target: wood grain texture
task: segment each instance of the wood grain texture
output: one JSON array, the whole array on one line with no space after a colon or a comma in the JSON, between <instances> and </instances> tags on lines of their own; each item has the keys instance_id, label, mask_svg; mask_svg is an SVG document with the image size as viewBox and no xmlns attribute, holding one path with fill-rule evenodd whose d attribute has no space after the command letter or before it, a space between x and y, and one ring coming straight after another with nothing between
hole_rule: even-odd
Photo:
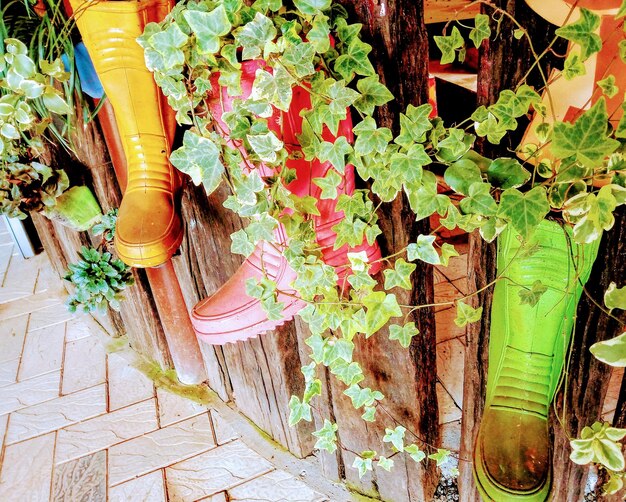
<instances>
[{"instance_id":1,"label":"wood grain texture","mask_svg":"<svg viewBox=\"0 0 626 502\"><path fill-rule=\"evenodd\" d=\"M446 22L455 19L460 20L474 18L480 11L480 4L467 0L424 0L425 24Z\"/></svg>"}]
</instances>

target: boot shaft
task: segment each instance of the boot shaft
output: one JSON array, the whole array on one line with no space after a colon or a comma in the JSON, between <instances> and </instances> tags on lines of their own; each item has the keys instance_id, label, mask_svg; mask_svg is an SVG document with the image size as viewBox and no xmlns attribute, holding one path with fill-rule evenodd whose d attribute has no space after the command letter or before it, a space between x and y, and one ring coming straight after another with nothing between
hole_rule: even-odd
<instances>
[{"instance_id":1,"label":"boot shaft","mask_svg":"<svg viewBox=\"0 0 626 502\"><path fill-rule=\"evenodd\" d=\"M143 2L129 1L108 1L91 4L80 0L71 0L77 24L106 94L112 105L127 161L128 178L127 191L149 187L170 191L175 189L176 174L168 159L175 130L175 120L173 112L166 103L150 72L145 65L143 50L135 40L143 33L146 23L162 21L173 4L168 0L151 0Z\"/></svg>"}]
</instances>

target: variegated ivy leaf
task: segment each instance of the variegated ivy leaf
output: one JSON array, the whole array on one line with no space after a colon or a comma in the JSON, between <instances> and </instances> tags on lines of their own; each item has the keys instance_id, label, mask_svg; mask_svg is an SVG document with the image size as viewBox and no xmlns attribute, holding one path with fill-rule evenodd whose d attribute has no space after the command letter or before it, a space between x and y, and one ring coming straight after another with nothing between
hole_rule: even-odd
<instances>
[{"instance_id":1,"label":"variegated ivy leaf","mask_svg":"<svg viewBox=\"0 0 626 502\"><path fill-rule=\"evenodd\" d=\"M384 288L387 290L397 287L408 290L411 290L413 286L411 280L411 274L416 269L416 265L412 263L407 263L404 259L400 258L394 263L394 269L388 269L383 272L385 277Z\"/></svg>"},{"instance_id":2,"label":"variegated ivy leaf","mask_svg":"<svg viewBox=\"0 0 626 502\"><path fill-rule=\"evenodd\" d=\"M586 75L586 68L580 56L579 52L575 51L571 51L568 55L565 61L562 73L563 77L567 80L571 80L577 77Z\"/></svg>"},{"instance_id":3,"label":"variegated ivy leaf","mask_svg":"<svg viewBox=\"0 0 626 502\"><path fill-rule=\"evenodd\" d=\"M429 116L432 111L432 106L428 104L421 105L417 107L409 104L405 113L400 113L400 135L395 138L394 142L402 147L409 148L415 142L419 143L425 141L425 134L434 127L429 120Z\"/></svg>"},{"instance_id":4,"label":"variegated ivy leaf","mask_svg":"<svg viewBox=\"0 0 626 502\"><path fill-rule=\"evenodd\" d=\"M400 451L404 451L404 439L406 428L398 426L394 429L385 428L385 435L383 438L383 442L388 443L392 443L396 450Z\"/></svg>"},{"instance_id":5,"label":"variegated ivy leaf","mask_svg":"<svg viewBox=\"0 0 626 502\"><path fill-rule=\"evenodd\" d=\"M450 258L459 256L459 254L452 244L447 243L443 243L442 245L440 258L442 266L448 266Z\"/></svg>"},{"instance_id":6,"label":"variegated ivy leaf","mask_svg":"<svg viewBox=\"0 0 626 502\"><path fill-rule=\"evenodd\" d=\"M256 75L251 94L251 99L266 102L285 112L289 110L292 98L292 85L295 79L282 67L280 66L275 69L273 74L261 69L256 70Z\"/></svg>"},{"instance_id":7,"label":"variegated ivy leaf","mask_svg":"<svg viewBox=\"0 0 626 502\"><path fill-rule=\"evenodd\" d=\"M221 177L224 172L224 167L220 159L220 150L210 139L205 138L190 130L186 130L183 139L183 145L171 154L170 160L174 166L191 177L194 184L198 185L202 183L208 195L212 193L219 185L221 181Z\"/></svg>"},{"instance_id":8,"label":"variegated ivy leaf","mask_svg":"<svg viewBox=\"0 0 626 502\"><path fill-rule=\"evenodd\" d=\"M240 31L235 34L235 38L243 48L242 59L247 60L254 59L258 57L264 52L265 46L273 41L277 35L277 31L271 19L259 12L257 12L254 19L246 24Z\"/></svg>"},{"instance_id":9,"label":"variegated ivy leaf","mask_svg":"<svg viewBox=\"0 0 626 502\"><path fill-rule=\"evenodd\" d=\"M389 328L389 339L398 341L402 347L407 348L410 346L413 337L419 334L419 331L413 321L402 326L396 325L391 325Z\"/></svg>"},{"instance_id":10,"label":"variegated ivy leaf","mask_svg":"<svg viewBox=\"0 0 626 502\"><path fill-rule=\"evenodd\" d=\"M303 14L308 15L316 15L330 8L331 4L331 0L294 0L294 4L299 11Z\"/></svg>"},{"instance_id":11,"label":"variegated ivy leaf","mask_svg":"<svg viewBox=\"0 0 626 502\"><path fill-rule=\"evenodd\" d=\"M520 298L520 304L526 304L531 307L535 307L541 298L541 296L549 289L539 280L535 280L530 289L526 288L521 288L518 293Z\"/></svg>"},{"instance_id":12,"label":"variegated ivy leaf","mask_svg":"<svg viewBox=\"0 0 626 502\"><path fill-rule=\"evenodd\" d=\"M593 344L590 348L590 350L597 359L605 363L615 367L626 367L626 333L624 333L612 339Z\"/></svg>"},{"instance_id":13,"label":"variegated ivy leaf","mask_svg":"<svg viewBox=\"0 0 626 502\"><path fill-rule=\"evenodd\" d=\"M301 43L289 45L285 50L283 55L282 60L286 67L291 69L295 74L300 79L315 73L315 68L313 62L316 52L314 46L310 43L301 42Z\"/></svg>"},{"instance_id":14,"label":"variegated ivy leaf","mask_svg":"<svg viewBox=\"0 0 626 502\"><path fill-rule=\"evenodd\" d=\"M372 49L370 45L363 42L356 37L348 44L348 50L336 59L334 65L334 70L339 73L346 82L351 82L355 74L363 76L370 76L375 75L375 71L368 57Z\"/></svg>"},{"instance_id":15,"label":"variegated ivy leaf","mask_svg":"<svg viewBox=\"0 0 626 502\"><path fill-rule=\"evenodd\" d=\"M441 466L449 457L451 453L449 450L443 449L437 449L437 452L433 454L428 455L428 458L436 461L437 466Z\"/></svg>"},{"instance_id":16,"label":"variegated ivy leaf","mask_svg":"<svg viewBox=\"0 0 626 502\"><path fill-rule=\"evenodd\" d=\"M436 238L434 235L419 235L417 239L416 243L410 243L407 247L407 259L410 261L414 261L418 259L430 264L437 265L441 263L439 256L433 245Z\"/></svg>"},{"instance_id":17,"label":"variegated ivy leaf","mask_svg":"<svg viewBox=\"0 0 626 502\"><path fill-rule=\"evenodd\" d=\"M489 27L490 18L488 15L482 14L477 14L474 20L474 28L470 32L469 37L473 42L475 47L477 48L481 45L482 41L488 39L491 34L490 25Z\"/></svg>"},{"instance_id":18,"label":"variegated ivy leaf","mask_svg":"<svg viewBox=\"0 0 626 502\"><path fill-rule=\"evenodd\" d=\"M320 196L320 199L336 199L338 196L337 192L337 188L340 184L343 178L333 169L329 169L325 176L326 177L313 178L313 183L322 189Z\"/></svg>"},{"instance_id":19,"label":"variegated ivy leaf","mask_svg":"<svg viewBox=\"0 0 626 502\"><path fill-rule=\"evenodd\" d=\"M363 406L372 406L375 402L383 399L384 397L382 393L378 391L373 391L369 388L361 388L358 384L354 384L344 391L344 394L350 398L355 409L361 408Z\"/></svg>"},{"instance_id":20,"label":"variegated ivy leaf","mask_svg":"<svg viewBox=\"0 0 626 502\"><path fill-rule=\"evenodd\" d=\"M402 312L394 294L387 294L384 292L373 292L368 295L362 300L363 304L366 308L365 325L365 331L366 337L369 337L381 328L393 317L402 317Z\"/></svg>"},{"instance_id":21,"label":"variegated ivy leaf","mask_svg":"<svg viewBox=\"0 0 626 502\"><path fill-rule=\"evenodd\" d=\"M317 437L318 439L314 446L315 449L325 450L330 453L334 453L337 449L336 440L337 442L336 431L338 430L338 426L325 419L323 427L317 431L313 432L313 436Z\"/></svg>"},{"instance_id":22,"label":"variegated ivy leaf","mask_svg":"<svg viewBox=\"0 0 626 502\"><path fill-rule=\"evenodd\" d=\"M584 165L593 168L600 164L604 158L615 151L619 146L619 142L611 138L608 131L608 117L605 98L603 97L572 124L561 122L555 122L551 147L553 154L560 158L573 156Z\"/></svg>"},{"instance_id":23,"label":"variegated ivy leaf","mask_svg":"<svg viewBox=\"0 0 626 502\"><path fill-rule=\"evenodd\" d=\"M508 219L515 230L526 240L533 233L535 229L548 213L550 209L546 194L545 188L538 186L525 193L513 188L504 191L501 196L498 216Z\"/></svg>"},{"instance_id":24,"label":"variegated ivy leaf","mask_svg":"<svg viewBox=\"0 0 626 502\"><path fill-rule=\"evenodd\" d=\"M283 142L279 140L275 134L271 131L267 133L256 135L247 135L247 139L255 153L257 154L260 160L272 163L277 160L277 152L283 148Z\"/></svg>"},{"instance_id":25,"label":"variegated ivy leaf","mask_svg":"<svg viewBox=\"0 0 626 502\"><path fill-rule=\"evenodd\" d=\"M474 183L483 181L481 171L476 163L468 159L463 158L451 164L444 172L444 180L453 190L464 195L469 195L469 187Z\"/></svg>"},{"instance_id":26,"label":"variegated ivy leaf","mask_svg":"<svg viewBox=\"0 0 626 502\"><path fill-rule=\"evenodd\" d=\"M310 421L312 420L311 409L309 403L301 402L297 396L291 396L289 403L290 414L289 419L289 425L294 426L302 420Z\"/></svg>"},{"instance_id":27,"label":"variegated ivy leaf","mask_svg":"<svg viewBox=\"0 0 626 502\"><path fill-rule=\"evenodd\" d=\"M377 466L389 472L390 472L394 464L394 461L383 456L381 456L377 462Z\"/></svg>"},{"instance_id":28,"label":"variegated ivy leaf","mask_svg":"<svg viewBox=\"0 0 626 502\"><path fill-rule=\"evenodd\" d=\"M561 37L566 39L580 46L582 59L584 61L592 54L601 50L602 46L602 39L596 32L600 25L600 16L585 8L581 8L580 11L581 16L579 20L574 23L569 24L557 29L556 34Z\"/></svg>"},{"instance_id":29,"label":"variegated ivy leaf","mask_svg":"<svg viewBox=\"0 0 626 502\"><path fill-rule=\"evenodd\" d=\"M181 30L177 24L171 23L165 30L156 32L148 38L147 43L144 47L149 46L161 56L160 61L161 66L150 69L162 72L183 65L185 61L185 55L181 49L187 42L189 37ZM186 11L190 13L203 14L208 14L203 12L193 11ZM146 57L148 63L150 58Z\"/></svg>"},{"instance_id":30,"label":"variegated ivy leaf","mask_svg":"<svg viewBox=\"0 0 626 502\"><path fill-rule=\"evenodd\" d=\"M442 55L441 60L441 64L446 64L453 63L456 58L456 51L464 47L465 43L461 34L456 26L453 26L451 34L446 36L435 36L433 37L436 44L441 51Z\"/></svg>"},{"instance_id":31,"label":"variegated ivy leaf","mask_svg":"<svg viewBox=\"0 0 626 502\"><path fill-rule=\"evenodd\" d=\"M609 75L603 79L596 82L598 86L602 89L603 94L607 96L609 99L614 97L619 92L619 88L616 84L616 80L614 75Z\"/></svg>"},{"instance_id":32,"label":"variegated ivy leaf","mask_svg":"<svg viewBox=\"0 0 626 502\"><path fill-rule=\"evenodd\" d=\"M456 302L457 304L457 315L454 320L455 324L459 327L463 327L469 323L477 322L481 319L483 308L482 306L475 309L467 304L460 300Z\"/></svg>"},{"instance_id":33,"label":"variegated ivy leaf","mask_svg":"<svg viewBox=\"0 0 626 502\"><path fill-rule=\"evenodd\" d=\"M231 234L231 252L234 254L241 254L247 258L255 249L255 245L251 242L249 237L243 228Z\"/></svg>"},{"instance_id":34,"label":"variegated ivy leaf","mask_svg":"<svg viewBox=\"0 0 626 502\"><path fill-rule=\"evenodd\" d=\"M412 459L416 462L418 463L425 459L426 458L426 454L416 445L415 444L411 444L404 447L404 451L409 454Z\"/></svg>"},{"instance_id":35,"label":"variegated ivy leaf","mask_svg":"<svg viewBox=\"0 0 626 502\"><path fill-rule=\"evenodd\" d=\"M379 75L375 75L358 80L357 84L357 88L362 95L354 102L355 109L366 115L372 115L376 106L381 106L393 99L393 95L384 85L379 82Z\"/></svg>"},{"instance_id":36,"label":"variegated ivy leaf","mask_svg":"<svg viewBox=\"0 0 626 502\"><path fill-rule=\"evenodd\" d=\"M604 302L606 307L611 310L617 308L617 309L626 310L626 287L618 288L616 282L611 282L604 295Z\"/></svg>"},{"instance_id":37,"label":"variegated ivy leaf","mask_svg":"<svg viewBox=\"0 0 626 502\"><path fill-rule=\"evenodd\" d=\"M339 136L334 143L326 141L321 142L318 157L320 161L324 162L329 161L339 173L343 174L345 170L346 160L346 156L352 153L353 149L344 136Z\"/></svg>"},{"instance_id":38,"label":"variegated ivy leaf","mask_svg":"<svg viewBox=\"0 0 626 502\"><path fill-rule=\"evenodd\" d=\"M228 18L224 5L220 5L210 12L206 12L197 10L184 10L183 15L195 35L196 43L201 54L214 54L218 52L221 46L220 38L230 32L231 24Z\"/></svg>"},{"instance_id":39,"label":"variegated ivy leaf","mask_svg":"<svg viewBox=\"0 0 626 502\"><path fill-rule=\"evenodd\" d=\"M376 411L376 407L371 406L373 407L365 407L365 411L361 416L361 418L365 421L369 422L373 422L376 420L375 415Z\"/></svg>"},{"instance_id":40,"label":"variegated ivy leaf","mask_svg":"<svg viewBox=\"0 0 626 502\"><path fill-rule=\"evenodd\" d=\"M348 362L342 359L337 359L335 363L331 367L331 373L337 377L341 381L348 386L360 383L365 378L362 370L359 364L355 362Z\"/></svg>"},{"instance_id":41,"label":"variegated ivy leaf","mask_svg":"<svg viewBox=\"0 0 626 502\"><path fill-rule=\"evenodd\" d=\"M368 458L365 458L357 456L353 462L352 467L356 468L359 474L359 478L362 478L367 472L372 470L373 466L372 462L376 452L370 452L375 454Z\"/></svg>"}]
</instances>

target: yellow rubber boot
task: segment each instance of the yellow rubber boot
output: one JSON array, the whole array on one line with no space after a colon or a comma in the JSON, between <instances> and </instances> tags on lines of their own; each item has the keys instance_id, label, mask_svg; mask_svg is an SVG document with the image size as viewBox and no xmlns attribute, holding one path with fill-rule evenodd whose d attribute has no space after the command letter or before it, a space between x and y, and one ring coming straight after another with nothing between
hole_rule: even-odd
<instances>
[{"instance_id":1,"label":"yellow rubber boot","mask_svg":"<svg viewBox=\"0 0 626 502\"><path fill-rule=\"evenodd\" d=\"M76 22L100 80L114 111L126 158L127 172L127 184L119 212L115 238L116 252L125 263L137 267L151 267L161 265L173 255L182 241L183 227L178 208L179 173L168 161L175 128L174 113L167 105L151 74L145 66L143 50L136 41L148 23L161 21L171 9L173 2L166 0L92 2L81 0L71 0Z\"/></svg>"}]
</instances>

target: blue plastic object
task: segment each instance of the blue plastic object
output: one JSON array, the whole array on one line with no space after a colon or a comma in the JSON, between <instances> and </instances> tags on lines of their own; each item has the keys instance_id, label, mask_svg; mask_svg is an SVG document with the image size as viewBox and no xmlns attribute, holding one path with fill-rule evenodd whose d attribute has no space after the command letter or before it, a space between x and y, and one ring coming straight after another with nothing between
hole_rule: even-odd
<instances>
[{"instance_id":1,"label":"blue plastic object","mask_svg":"<svg viewBox=\"0 0 626 502\"><path fill-rule=\"evenodd\" d=\"M83 43L79 42L74 49L75 62L79 77L82 91L89 96L95 99L101 99L104 95L104 91L87 50ZM68 56L64 53L62 59L67 72L70 66Z\"/></svg>"}]
</instances>

